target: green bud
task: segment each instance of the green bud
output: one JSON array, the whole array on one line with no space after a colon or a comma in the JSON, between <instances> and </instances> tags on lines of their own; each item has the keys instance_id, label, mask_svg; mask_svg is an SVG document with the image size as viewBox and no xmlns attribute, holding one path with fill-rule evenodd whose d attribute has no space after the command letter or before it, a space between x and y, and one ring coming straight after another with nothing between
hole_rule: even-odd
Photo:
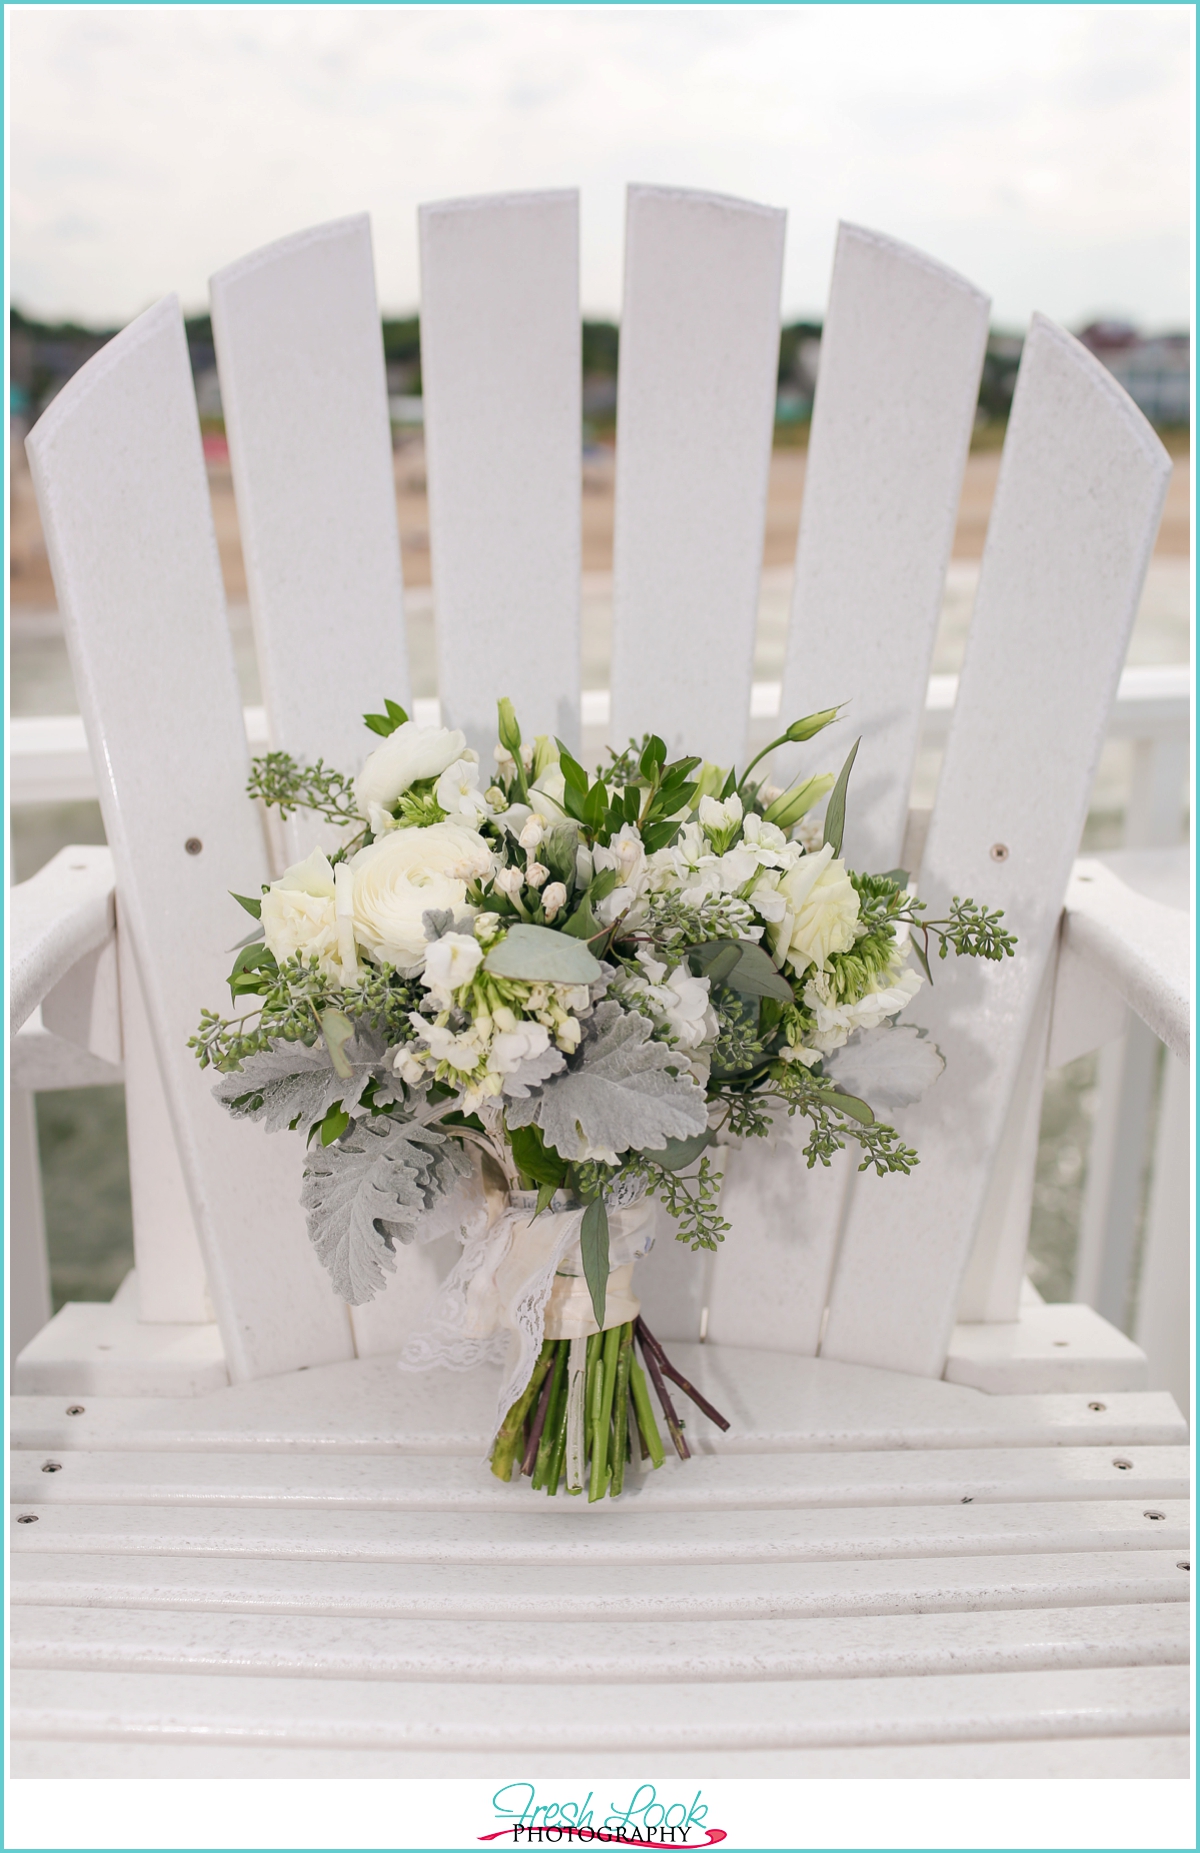
<instances>
[{"instance_id":1,"label":"green bud","mask_svg":"<svg viewBox=\"0 0 1200 1853\"><path fill-rule=\"evenodd\" d=\"M838 717L839 707L817 712L793 722L783 737L789 743L799 743L809 740L834 721Z\"/></svg>"},{"instance_id":2,"label":"green bud","mask_svg":"<svg viewBox=\"0 0 1200 1853\"><path fill-rule=\"evenodd\" d=\"M556 742L548 735L540 735L535 738L532 774L535 781L548 766L559 763L559 752Z\"/></svg>"},{"instance_id":3,"label":"green bud","mask_svg":"<svg viewBox=\"0 0 1200 1853\"><path fill-rule=\"evenodd\" d=\"M695 784L691 802L693 810L697 809L703 796L716 796L720 794L728 777L728 771L706 760L694 776Z\"/></svg>"},{"instance_id":4,"label":"green bud","mask_svg":"<svg viewBox=\"0 0 1200 1853\"><path fill-rule=\"evenodd\" d=\"M815 776L783 793L771 803L764 814L765 821L775 824L785 830L792 828L804 814L832 788L835 781L832 773Z\"/></svg>"},{"instance_id":5,"label":"green bud","mask_svg":"<svg viewBox=\"0 0 1200 1853\"><path fill-rule=\"evenodd\" d=\"M504 697L498 701L498 734L500 742L514 758L518 756L521 743L521 734L511 699Z\"/></svg>"}]
</instances>

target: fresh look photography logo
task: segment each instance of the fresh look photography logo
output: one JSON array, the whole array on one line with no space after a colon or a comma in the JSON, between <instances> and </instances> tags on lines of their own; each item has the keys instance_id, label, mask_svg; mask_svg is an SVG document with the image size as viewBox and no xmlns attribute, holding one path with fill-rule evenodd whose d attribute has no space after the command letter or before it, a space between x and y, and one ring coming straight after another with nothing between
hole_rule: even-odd
<instances>
[{"instance_id":1,"label":"fresh look photography logo","mask_svg":"<svg viewBox=\"0 0 1200 1853\"><path fill-rule=\"evenodd\" d=\"M707 1808L698 1789L690 1800L661 1797L654 1784L640 1784L626 1803L598 1804L592 1790L581 1799L540 1800L534 1783L507 1784L493 1795L493 1815L505 1825L477 1837L484 1842L507 1841L514 1845L601 1844L637 1847L711 1847L726 1839L726 1831L707 1825Z\"/></svg>"}]
</instances>

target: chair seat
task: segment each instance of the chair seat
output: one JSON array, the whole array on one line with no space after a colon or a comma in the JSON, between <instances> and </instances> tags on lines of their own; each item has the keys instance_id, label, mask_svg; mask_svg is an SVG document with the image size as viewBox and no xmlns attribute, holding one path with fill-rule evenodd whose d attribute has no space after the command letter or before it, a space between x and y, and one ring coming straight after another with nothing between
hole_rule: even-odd
<instances>
[{"instance_id":1,"label":"chair seat","mask_svg":"<svg viewBox=\"0 0 1200 1853\"><path fill-rule=\"evenodd\" d=\"M564 1770L586 1750L589 1770L682 1772L698 1750L715 1775L1184 1775L1187 1755L1188 1459L1183 1422L1167 1394L1117 1391L996 1397L962 1385L765 1351L673 1345L683 1371L732 1418L727 1437L692 1410L685 1419L696 1459L638 1475L622 1502L598 1505L497 1483L483 1464L497 1373L407 1375L389 1357L318 1368L184 1398L14 1399L14 1513L13 1538L14 1773L28 1776L501 1774Z\"/></svg>"}]
</instances>

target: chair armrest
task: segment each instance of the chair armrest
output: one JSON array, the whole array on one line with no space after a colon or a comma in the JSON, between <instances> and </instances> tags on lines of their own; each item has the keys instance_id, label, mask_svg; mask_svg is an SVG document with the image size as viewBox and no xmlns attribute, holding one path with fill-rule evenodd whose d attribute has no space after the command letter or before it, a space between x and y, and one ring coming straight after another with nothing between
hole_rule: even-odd
<instances>
[{"instance_id":1,"label":"chair armrest","mask_svg":"<svg viewBox=\"0 0 1200 1853\"><path fill-rule=\"evenodd\" d=\"M10 1033L15 1033L54 988L80 960L102 947L116 932L113 859L107 846L73 846L63 849L31 879L11 889L9 900L10 940Z\"/></svg>"},{"instance_id":2,"label":"chair armrest","mask_svg":"<svg viewBox=\"0 0 1200 1853\"><path fill-rule=\"evenodd\" d=\"M1191 915L1134 890L1100 861L1082 858L1074 866L1065 904L1063 946L1103 978L1112 988L1175 1054L1186 1060L1190 1050L1191 965Z\"/></svg>"}]
</instances>

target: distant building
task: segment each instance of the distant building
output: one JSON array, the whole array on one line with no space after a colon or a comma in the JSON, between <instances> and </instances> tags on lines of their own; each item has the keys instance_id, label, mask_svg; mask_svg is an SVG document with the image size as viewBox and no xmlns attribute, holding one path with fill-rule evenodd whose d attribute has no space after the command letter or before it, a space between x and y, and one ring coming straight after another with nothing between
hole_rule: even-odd
<instances>
[{"instance_id":1,"label":"distant building","mask_svg":"<svg viewBox=\"0 0 1200 1853\"><path fill-rule=\"evenodd\" d=\"M1152 423L1167 426L1187 425L1190 417L1190 338L1186 333L1146 337L1128 323L1100 320L1081 331L1080 340L1100 359Z\"/></svg>"}]
</instances>

